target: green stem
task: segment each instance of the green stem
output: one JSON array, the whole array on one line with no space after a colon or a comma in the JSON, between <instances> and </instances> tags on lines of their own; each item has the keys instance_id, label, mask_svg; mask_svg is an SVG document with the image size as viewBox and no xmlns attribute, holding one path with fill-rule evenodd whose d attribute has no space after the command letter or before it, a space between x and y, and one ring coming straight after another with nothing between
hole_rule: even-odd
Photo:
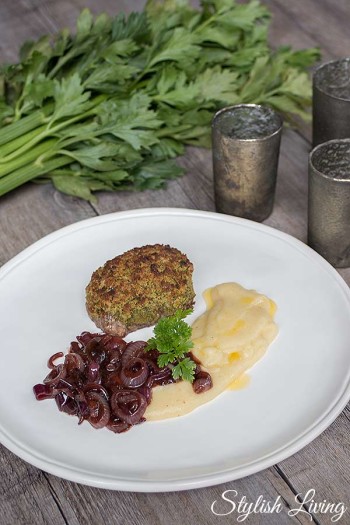
<instances>
[{"instance_id":1,"label":"green stem","mask_svg":"<svg viewBox=\"0 0 350 525\"><path fill-rule=\"evenodd\" d=\"M39 133L40 133L46 129L45 125L42 126L20 136L5 144L0 147L0 151L1 157L5 156L17 150L25 144L31 140Z\"/></svg>"},{"instance_id":2,"label":"green stem","mask_svg":"<svg viewBox=\"0 0 350 525\"><path fill-rule=\"evenodd\" d=\"M67 164L71 163L71 159L66 157L62 156L46 162L41 166L37 166L34 164L27 166L21 168L8 175L4 178L0 180L0 196L4 195L9 192L27 182L39 176L52 171Z\"/></svg>"},{"instance_id":3,"label":"green stem","mask_svg":"<svg viewBox=\"0 0 350 525\"><path fill-rule=\"evenodd\" d=\"M18 170L19 168L24 167L35 161L40 157L51 152L56 155L57 148L55 149L56 146L59 141L58 139L50 139L45 141L44 141L36 147L15 159L3 165L0 165L0 181L1 183L1 178L6 176L14 171Z\"/></svg>"},{"instance_id":4,"label":"green stem","mask_svg":"<svg viewBox=\"0 0 350 525\"><path fill-rule=\"evenodd\" d=\"M171 137L172 138L175 134L190 130L194 127L189 124L184 124L173 128L169 128L165 127L155 132L157 138L167 137Z\"/></svg>"},{"instance_id":5,"label":"green stem","mask_svg":"<svg viewBox=\"0 0 350 525\"><path fill-rule=\"evenodd\" d=\"M56 64L53 68L48 74L47 76L49 79L53 79L61 68L73 58L77 57L76 53L76 49L74 47L70 47L72 48L64 55L60 57Z\"/></svg>"},{"instance_id":6,"label":"green stem","mask_svg":"<svg viewBox=\"0 0 350 525\"><path fill-rule=\"evenodd\" d=\"M0 146L9 142L21 136L26 133L31 131L44 123L46 118L45 112L40 110L25 117L16 122L7 125L0 129Z\"/></svg>"},{"instance_id":7,"label":"green stem","mask_svg":"<svg viewBox=\"0 0 350 525\"><path fill-rule=\"evenodd\" d=\"M87 118L96 114L96 107L107 99L105 95L97 96L93 101L92 105L89 110L84 113L58 123L54 126L50 127L54 121L52 121L46 126L45 130L40 133L33 133L33 138L28 142L15 151L8 155L0 158L0 165L7 163L18 157L38 144L42 140L50 136L54 136L57 132L81 120L85 120ZM17 122L20 123L21 121Z\"/></svg>"},{"instance_id":8,"label":"green stem","mask_svg":"<svg viewBox=\"0 0 350 525\"><path fill-rule=\"evenodd\" d=\"M56 134L57 132L74 123L93 114L91 111L90 111L83 114L70 119L63 122L51 128L45 127L45 130L40 133L36 134L31 140L15 151L8 155L0 159L0 166L8 163L19 157L35 146L43 140L47 138Z\"/></svg>"}]
</instances>

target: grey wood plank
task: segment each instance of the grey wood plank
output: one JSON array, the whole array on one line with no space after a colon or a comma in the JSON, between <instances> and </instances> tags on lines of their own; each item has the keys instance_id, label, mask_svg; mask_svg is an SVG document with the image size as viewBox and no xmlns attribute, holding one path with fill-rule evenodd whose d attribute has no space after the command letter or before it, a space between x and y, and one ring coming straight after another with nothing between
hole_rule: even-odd
<instances>
[{"instance_id":1,"label":"grey wood plank","mask_svg":"<svg viewBox=\"0 0 350 525\"><path fill-rule=\"evenodd\" d=\"M337 0L336 2L329 0L320 0L316 2L312 0L295 0L292 2L286 2L283 0L265 0L264 3L270 7L274 14L275 20L271 37L274 43L282 39L277 43L291 44L299 48L318 45L322 52L323 59L328 60L337 57L349 56L349 47L348 20L350 12L349 2L346 0ZM288 23L284 22L288 19Z\"/></svg>"},{"instance_id":2,"label":"grey wood plank","mask_svg":"<svg viewBox=\"0 0 350 525\"><path fill-rule=\"evenodd\" d=\"M41 471L18 459L1 445L0 452L0 469L1 473L0 492L0 522L2 525L33 524L43 525L47 523L52 523L56 525L64 525L65 521L51 493L50 487L45 479L45 475Z\"/></svg>"},{"instance_id":3,"label":"grey wood plank","mask_svg":"<svg viewBox=\"0 0 350 525\"><path fill-rule=\"evenodd\" d=\"M312 499L318 502L325 500L329 502L342 502L349 508L349 496L350 478L349 459L350 447L349 438L350 404L336 421L313 442L297 454L280 463L278 467L284 474L293 488L305 496L308 490L314 489L315 495ZM320 523L331 523L331 515L322 515L314 514ZM344 524L349 521L349 513L344 519Z\"/></svg>"},{"instance_id":4,"label":"grey wood plank","mask_svg":"<svg viewBox=\"0 0 350 525\"><path fill-rule=\"evenodd\" d=\"M215 515L211 509L212 504L217 501L214 509L217 513L226 514L233 508L231 504L222 500L222 495L225 490L237 491L237 497L232 491L226 495L236 502L245 495L247 502L256 502L260 494L266 500L273 502L280 496L281 512L268 515L251 514L247 520L250 525L281 525L306 524L310 521L302 515L294 518L288 516L288 507L295 505L294 494L274 468L254 476L208 488L182 492L175 492L163 494L157 493L153 494L110 492L66 482L58 478L50 477L53 486L57 494L61 495L60 504L65 512L67 502L74 507L80 525L99 525L105 522L109 523L111 516L118 516L116 523L120 525L128 525L132 523L145 523L155 525L164 525L190 523L204 523L208 525L227 524L235 522L235 517L239 514L231 514L220 516Z\"/></svg>"},{"instance_id":5,"label":"grey wood plank","mask_svg":"<svg viewBox=\"0 0 350 525\"><path fill-rule=\"evenodd\" d=\"M26 247L47 234L71 223L91 217L96 214L92 207L86 202L79 199L62 194L49 185L41 186L30 183L1 198L0 211L0 264L4 263Z\"/></svg>"}]
</instances>

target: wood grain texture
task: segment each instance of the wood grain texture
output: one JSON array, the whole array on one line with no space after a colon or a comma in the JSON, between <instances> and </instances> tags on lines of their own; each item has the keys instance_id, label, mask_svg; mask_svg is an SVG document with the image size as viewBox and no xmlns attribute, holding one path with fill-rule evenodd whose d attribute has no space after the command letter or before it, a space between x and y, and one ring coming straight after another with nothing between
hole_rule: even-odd
<instances>
[{"instance_id":1,"label":"wood grain texture","mask_svg":"<svg viewBox=\"0 0 350 525\"><path fill-rule=\"evenodd\" d=\"M349 458L349 432L350 410L349 405L332 425L320 436L303 450L272 468L238 481L200 490L163 494L147 494L112 492L78 485L44 473L19 459L3 447L0 448L0 525L68 524L73 525L132 524L159 525L203 523L210 525L236 523L237 515L214 516L210 509L212 502L219 499L223 490L235 490L249 501L255 501L261 493L265 499L272 501L281 496L283 507L282 514L249 516L248 525L282 525L311 523L306 513L291 519L286 512L295 504L296 493L305 494L311 487L315 488L318 501L344 501L349 506L350 469ZM211 152L189 147L179 162L187 169L184 178L169 183L165 190L140 193L101 194L98 204L92 206L78 199L60 194L50 186L27 185L0 199L0 265L42 236L63 226L96 215L121 210L159 206L182 207L209 210L214 210ZM271 33L271 45L291 44L296 47L320 46L324 59L348 55L350 50L350 34L348 30L350 4L349 0L296 0L289 2L282 0L264 0L274 14ZM95 13L103 11L111 13L141 9L146 2L139 0L0 0L0 61L15 61L21 42L66 26L72 28L79 10L87 5ZM274 211L266 223L290 234L305 242L307 230L307 156L310 149L310 126L302 126L299 131L287 130L283 136ZM313 524L330 525L331 515L314 515ZM339 272L350 284L350 268ZM350 524L350 513L339 523Z\"/></svg>"}]
</instances>

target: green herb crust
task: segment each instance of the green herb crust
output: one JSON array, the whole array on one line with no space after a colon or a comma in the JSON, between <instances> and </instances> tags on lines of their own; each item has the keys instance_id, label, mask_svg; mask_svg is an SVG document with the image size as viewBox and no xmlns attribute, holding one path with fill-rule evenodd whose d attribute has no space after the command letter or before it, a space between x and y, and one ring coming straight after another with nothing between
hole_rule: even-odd
<instances>
[{"instance_id":1,"label":"green herb crust","mask_svg":"<svg viewBox=\"0 0 350 525\"><path fill-rule=\"evenodd\" d=\"M86 306L89 315L98 327L107 332L122 336L140 328L154 325L160 318L174 314L177 310L191 308L194 302L194 293L192 281L193 266L186 256L178 250L167 245L154 244L132 249L106 263L94 272L86 289Z\"/></svg>"}]
</instances>

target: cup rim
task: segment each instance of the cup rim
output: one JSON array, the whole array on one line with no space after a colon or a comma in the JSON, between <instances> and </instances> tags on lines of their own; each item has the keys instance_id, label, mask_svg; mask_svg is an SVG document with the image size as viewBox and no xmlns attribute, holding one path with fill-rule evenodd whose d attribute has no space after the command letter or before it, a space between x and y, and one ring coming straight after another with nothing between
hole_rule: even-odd
<instances>
[{"instance_id":1,"label":"cup rim","mask_svg":"<svg viewBox=\"0 0 350 525\"><path fill-rule=\"evenodd\" d=\"M325 95L336 100L338 100L346 102L350 102L350 98L344 98L330 93L320 87L317 82L317 74L324 68L332 64L339 63L344 61L348 61L350 65L350 57L344 57L342 58L334 59L321 64L314 70L313 75L313 86L319 91Z\"/></svg>"},{"instance_id":2,"label":"cup rim","mask_svg":"<svg viewBox=\"0 0 350 525\"><path fill-rule=\"evenodd\" d=\"M217 111L214 115L212 119L211 126L213 130L215 120L222 114L228 111L243 107L250 107L268 109L274 113L279 120L279 125L277 129L273 132L263 137L252 138L248 138L228 137L232 140L243 142L262 142L280 133L283 127L283 119L281 115L269 106L260 104L248 103L240 103L242 104L237 104L229 106L226 106Z\"/></svg>"},{"instance_id":3,"label":"cup rim","mask_svg":"<svg viewBox=\"0 0 350 525\"><path fill-rule=\"evenodd\" d=\"M338 143L346 143L350 145L350 138L346 138L342 139L333 139L319 144L312 149L309 154L309 165L313 170L315 172L319 175L328 180L331 180L337 182L342 182L349 183L350 185L350 178L335 178L324 173L316 168L312 160L312 158L315 152L323 147L327 145Z\"/></svg>"}]
</instances>

